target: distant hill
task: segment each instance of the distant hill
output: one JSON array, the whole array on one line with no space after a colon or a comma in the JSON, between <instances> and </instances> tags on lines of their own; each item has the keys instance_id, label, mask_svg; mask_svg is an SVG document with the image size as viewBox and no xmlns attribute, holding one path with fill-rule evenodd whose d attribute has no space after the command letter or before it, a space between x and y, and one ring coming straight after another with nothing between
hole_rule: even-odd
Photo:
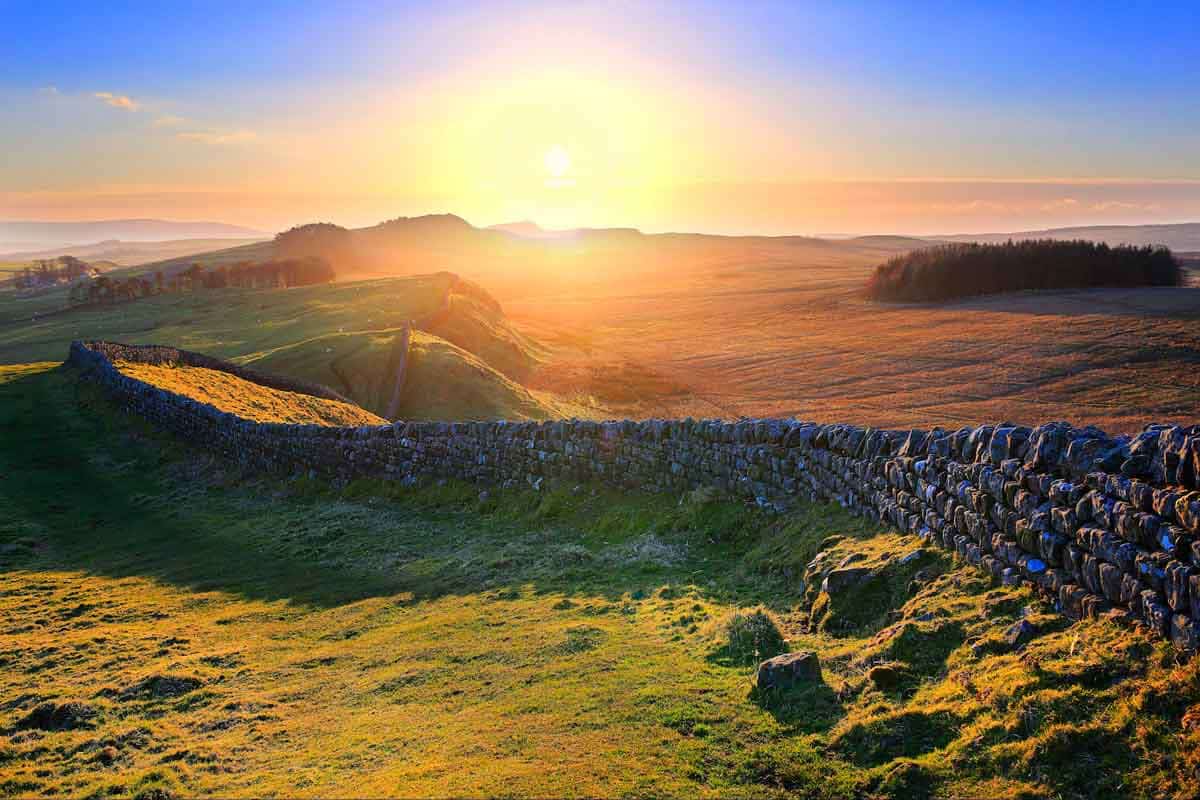
<instances>
[{"instance_id":1,"label":"distant hill","mask_svg":"<svg viewBox=\"0 0 1200 800\"><path fill-rule=\"evenodd\" d=\"M103 260L121 266L128 266L182 257L262 241L263 237L251 239L209 238L143 242L109 240L83 245L70 245L41 250L12 252L0 254L0 262L19 262L53 258L65 255L71 255L88 261Z\"/></svg>"},{"instance_id":2,"label":"distant hill","mask_svg":"<svg viewBox=\"0 0 1200 800\"><path fill-rule=\"evenodd\" d=\"M964 234L930 237L949 241L972 242L997 242L1027 239L1087 240L1106 243L1112 246L1126 244L1138 246L1163 245L1177 251L1200 251L1200 223L1180 223L1174 224L1083 226L1001 233Z\"/></svg>"},{"instance_id":3,"label":"distant hill","mask_svg":"<svg viewBox=\"0 0 1200 800\"><path fill-rule=\"evenodd\" d=\"M245 227L215 222L174 221L153 219L126 219L118 220L69 222L31 221L0 221L0 251L43 250L71 245L88 244L112 240L139 242L196 239L263 238L267 233Z\"/></svg>"},{"instance_id":4,"label":"distant hill","mask_svg":"<svg viewBox=\"0 0 1200 800\"><path fill-rule=\"evenodd\" d=\"M517 222L492 225L487 229L504 232L518 237L532 239L559 239L575 237L579 234L579 229L568 229L552 230L543 228L535 222L526 220Z\"/></svg>"},{"instance_id":5,"label":"distant hill","mask_svg":"<svg viewBox=\"0 0 1200 800\"><path fill-rule=\"evenodd\" d=\"M675 286L679 280L706 280L717 274L723 280L740 271L768 271L776 275L791 269L808 269L812 264L873 266L893 255L933 244L925 240L894 236L836 240L799 236L728 236L692 233L646 234L634 228L584 228L549 232L530 221L480 228L451 213L392 219L367 228L347 229L326 223L303 225L282 234L289 256L321 254L332 262L340 281L386 276L405 276L444 269L484 283L501 297L526 296L531 292L578 291L584 286L645 285ZM219 266L246 260L266 260L280 255L277 241L261 242L143 264L130 270L171 274L192 265Z\"/></svg>"}]
</instances>

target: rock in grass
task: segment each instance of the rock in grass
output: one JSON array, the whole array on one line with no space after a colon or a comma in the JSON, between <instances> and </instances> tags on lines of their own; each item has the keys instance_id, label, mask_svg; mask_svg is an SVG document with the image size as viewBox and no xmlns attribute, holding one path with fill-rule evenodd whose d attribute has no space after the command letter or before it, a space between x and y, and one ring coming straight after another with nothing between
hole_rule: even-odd
<instances>
[{"instance_id":1,"label":"rock in grass","mask_svg":"<svg viewBox=\"0 0 1200 800\"><path fill-rule=\"evenodd\" d=\"M48 702L39 705L17 723L17 727L25 729L36 729L46 731L62 731L93 727L93 720L98 712L92 707L77 700L58 704Z\"/></svg>"},{"instance_id":2,"label":"rock in grass","mask_svg":"<svg viewBox=\"0 0 1200 800\"><path fill-rule=\"evenodd\" d=\"M821 680L821 668L817 654L812 652L795 652L785 654L763 661L758 667L756 684L759 689L784 689Z\"/></svg>"},{"instance_id":3,"label":"rock in grass","mask_svg":"<svg viewBox=\"0 0 1200 800\"><path fill-rule=\"evenodd\" d=\"M902 678L902 671L893 665L883 664L879 664L872 667L867 674L868 679L874 683L876 687L882 690L890 689L896 687L900 682Z\"/></svg>"},{"instance_id":4,"label":"rock in grass","mask_svg":"<svg viewBox=\"0 0 1200 800\"><path fill-rule=\"evenodd\" d=\"M822 591L832 595L861 584L872 577L873 572L870 568L862 567L848 567L835 569L829 572L821 584Z\"/></svg>"},{"instance_id":5,"label":"rock in grass","mask_svg":"<svg viewBox=\"0 0 1200 800\"><path fill-rule=\"evenodd\" d=\"M1038 632L1038 628L1027 620L1021 619L1008 628L1005 633L1005 642L1010 648L1015 649L1022 647L1036 636Z\"/></svg>"}]
</instances>

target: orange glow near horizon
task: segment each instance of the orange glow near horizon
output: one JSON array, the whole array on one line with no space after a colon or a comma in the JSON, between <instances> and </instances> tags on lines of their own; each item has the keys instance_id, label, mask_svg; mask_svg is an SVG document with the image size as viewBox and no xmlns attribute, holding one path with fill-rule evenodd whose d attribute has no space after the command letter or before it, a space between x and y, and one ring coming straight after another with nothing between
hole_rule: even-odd
<instances>
[{"instance_id":1,"label":"orange glow near horizon","mask_svg":"<svg viewBox=\"0 0 1200 800\"><path fill-rule=\"evenodd\" d=\"M1125 147L1124 140L1095 144L1092 158L1079 147L1054 156L1039 125L1063 140L1053 118L947 105L930 114L857 74L861 58L838 70L740 38L720 18L692 30L673 13L570 4L503 13L489 7L432 21L428 29L405 29L420 57L394 52L395 31L377 20L337 47L357 54L381 47L367 70L345 64L310 82L281 75L227 88L230 96L213 108L211 91L189 104L126 85L63 90L53 85L0 95L10 108L28 108L36 130L89 132L73 147L53 139L22 144L32 154L0 168L0 217L27 219L146 217L219 220L273 231L318 219L356 227L403 215L451 212L480 226L529 219L549 228L612 227L729 233L953 233L1088 224L1178 222L1200 217L1200 182L1165 179L1162 165L1127 164L1103 154ZM813 14L797 15L798 36L821 23ZM1098 180L1111 167L1119 182ZM1038 178L1061 170L1076 177Z\"/></svg>"}]
</instances>

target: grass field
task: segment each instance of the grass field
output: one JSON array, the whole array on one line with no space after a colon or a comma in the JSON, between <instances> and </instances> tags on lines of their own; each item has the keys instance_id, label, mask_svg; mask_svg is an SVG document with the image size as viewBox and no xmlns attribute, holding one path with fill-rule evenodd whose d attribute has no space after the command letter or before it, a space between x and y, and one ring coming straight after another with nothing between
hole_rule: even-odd
<instances>
[{"instance_id":1,"label":"grass field","mask_svg":"<svg viewBox=\"0 0 1200 800\"><path fill-rule=\"evenodd\" d=\"M723 254L682 253L654 282L626 280L592 286L585 292L558 289L497 291L511 320L543 341L562 343L556 358L545 361L527 383L532 388L590 392L602 397L617 385L631 401L620 409L629 416L694 417L784 416L896 428L956 427L1001 419L1030 424L1059 419L1098 426L1115 433L1137 431L1148 421L1200 421L1200 284L1177 288L1109 289L1014 294L936 305L900 305L869 302L860 293L880 254L832 244L824 253L769 240L725 249Z\"/></svg>"},{"instance_id":2,"label":"grass field","mask_svg":"<svg viewBox=\"0 0 1200 800\"><path fill-rule=\"evenodd\" d=\"M362 482L342 488L242 474L177 446L114 411L64 367L36 364L0 367L0 794L11 795L134 796L625 795L831 797L1030 797L1189 796L1200 761L1200 671L1177 664L1169 648L1102 622L1068 625L1023 590L993 587L980 574L937 553L900 563L919 543L819 504L782 517L712 501L610 493L590 487L480 495L456 484L412 490ZM825 668L822 682L785 694L760 694L749 685L757 653L726 631L730 615L763 608L793 649L816 649ZM816 594L805 567L822 550L825 565L858 553L884 576L869 602ZM1024 612L1042 631L1024 650L1009 653L1000 636ZM892 666L896 682L880 689L866 674L877 663Z\"/></svg>"}]
</instances>

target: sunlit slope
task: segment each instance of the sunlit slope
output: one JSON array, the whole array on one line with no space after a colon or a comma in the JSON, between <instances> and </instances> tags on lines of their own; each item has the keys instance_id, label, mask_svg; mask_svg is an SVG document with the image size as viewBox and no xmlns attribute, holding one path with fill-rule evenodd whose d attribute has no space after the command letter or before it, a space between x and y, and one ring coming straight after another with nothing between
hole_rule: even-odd
<instances>
[{"instance_id":1,"label":"sunlit slope","mask_svg":"<svg viewBox=\"0 0 1200 800\"><path fill-rule=\"evenodd\" d=\"M355 405L299 393L279 390L248 381L226 372L192 366L158 365L117 361L116 366L123 373L157 387L207 403L222 411L253 421L342 426L385 424L385 420Z\"/></svg>"},{"instance_id":2,"label":"sunlit slope","mask_svg":"<svg viewBox=\"0 0 1200 800\"><path fill-rule=\"evenodd\" d=\"M539 397L465 349L419 329L412 334L399 416L403 418L451 420L460 419L542 419L557 416L559 405L544 396ZM365 408L379 414L386 413L396 379L396 340L401 328L363 333L334 333L307 339L240 362L262 372L289 376L327 385L349 396Z\"/></svg>"},{"instance_id":3,"label":"sunlit slope","mask_svg":"<svg viewBox=\"0 0 1200 800\"><path fill-rule=\"evenodd\" d=\"M484 362L514 380L523 381L545 354L544 347L518 331L510 324L501 307L485 290L471 282L460 280L455 285L442 312L434 315L423 327L432 333L475 355Z\"/></svg>"},{"instance_id":4,"label":"sunlit slope","mask_svg":"<svg viewBox=\"0 0 1200 800\"><path fill-rule=\"evenodd\" d=\"M395 342L407 323L417 322L413 359L405 391L405 413L417 418L542 418L555 415L555 405L533 395L518 383L540 359L540 347L511 327L498 304L482 288L460 281L449 272L428 275L276 290L221 289L151 297L115 306L74 310L30 320L33 312L46 314L58 307L53 295L31 301L0 292L0 363L62 360L72 339L98 339L135 344L164 344L212 355L269 373L314 381L330 386L376 414L386 413L398 366Z\"/></svg>"}]
</instances>

